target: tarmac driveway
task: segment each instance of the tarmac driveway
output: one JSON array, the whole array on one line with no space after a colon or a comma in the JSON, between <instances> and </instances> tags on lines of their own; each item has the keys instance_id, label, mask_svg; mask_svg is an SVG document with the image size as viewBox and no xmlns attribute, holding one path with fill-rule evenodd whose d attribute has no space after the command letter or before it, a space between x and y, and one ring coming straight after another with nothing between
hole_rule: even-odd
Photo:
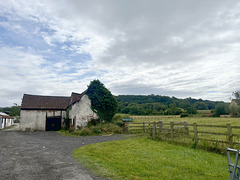
<instances>
[{"instance_id":1,"label":"tarmac driveway","mask_svg":"<svg viewBox=\"0 0 240 180\"><path fill-rule=\"evenodd\" d=\"M122 136L104 136L82 137L67 137L59 135L58 132L24 132L4 131L0 131L0 179L6 180L8 179L15 180L34 180L32 179L50 180L61 179L68 180L72 179L77 180L101 179L93 174L79 163L72 157L72 151L76 148L89 144L107 141L122 139Z\"/></svg>"}]
</instances>

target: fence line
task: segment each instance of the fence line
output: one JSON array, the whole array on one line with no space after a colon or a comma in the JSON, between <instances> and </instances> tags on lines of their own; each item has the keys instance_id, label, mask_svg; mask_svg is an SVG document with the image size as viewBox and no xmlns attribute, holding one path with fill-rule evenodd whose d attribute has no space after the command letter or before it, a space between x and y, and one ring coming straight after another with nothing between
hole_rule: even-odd
<instances>
[{"instance_id":1,"label":"fence line","mask_svg":"<svg viewBox=\"0 0 240 180\"><path fill-rule=\"evenodd\" d=\"M156 116L152 116L146 115L148 116L130 116L130 118L135 119L153 119L168 118L178 118L181 116L179 115L166 115Z\"/></svg>"},{"instance_id":2,"label":"fence line","mask_svg":"<svg viewBox=\"0 0 240 180\"><path fill-rule=\"evenodd\" d=\"M221 125L203 125L195 123L189 124L186 122L176 122L162 121L157 122L147 122L139 123L129 122L125 124L126 131L130 133L140 133L149 134L150 138L157 139L174 140L172 141L180 140L189 139L193 141L197 146L200 142L204 142L206 141L214 143L222 143L229 147L233 148L237 145L240 145L240 126L231 126L231 124Z\"/></svg>"}]
</instances>

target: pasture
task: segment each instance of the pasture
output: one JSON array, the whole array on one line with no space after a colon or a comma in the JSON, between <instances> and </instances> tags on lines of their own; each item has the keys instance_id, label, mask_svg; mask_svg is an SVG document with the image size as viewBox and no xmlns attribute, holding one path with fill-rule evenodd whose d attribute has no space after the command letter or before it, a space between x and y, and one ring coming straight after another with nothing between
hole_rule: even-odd
<instances>
[{"instance_id":1,"label":"pasture","mask_svg":"<svg viewBox=\"0 0 240 180\"><path fill-rule=\"evenodd\" d=\"M181 118L177 116L132 116L133 122L129 123L128 128L128 133L142 133L147 134L154 139L168 140L192 145L199 145L207 149L213 149L224 152L226 147L236 148L240 149L240 118L224 118L202 117L191 117Z\"/></svg>"},{"instance_id":2,"label":"pasture","mask_svg":"<svg viewBox=\"0 0 240 180\"><path fill-rule=\"evenodd\" d=\"M205 125L205 124L216 125L225 125L229 123L232 125L236 126L240 126L240 118L229 118L211 117L192 117L180 118L180 116L132 116L130 117L134 120L132 121L137 123L141 122L145 122L162 121L172 122L170 121L178 122L182 122L195 123Z\"/></svg>"}]
</instances>

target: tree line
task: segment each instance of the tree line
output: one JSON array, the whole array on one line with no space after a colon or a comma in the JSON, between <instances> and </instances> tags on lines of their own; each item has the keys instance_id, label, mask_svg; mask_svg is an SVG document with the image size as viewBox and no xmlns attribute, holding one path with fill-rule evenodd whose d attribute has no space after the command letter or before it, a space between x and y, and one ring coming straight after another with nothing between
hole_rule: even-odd
<instances>
[{"instance_id":1,"label":"tree line","mask_svg":"<svg viewBox=\"0 0 240 180\"><path fill-rule=\"evenodd\" d=\"M190 97L188 98L183 99L179 99L175 97L163 96L159 95L155 95L151 94L153 95L122 95L116 96L116 98L118 102L118 111L119 113L123 113L135 115L179 115L184 112L186 112L189 114L196 114L198 109L199 110L211 110L212 114L216 116L220 115L221 114L229 114L229 103L226 103L222 101L214 101L198 99L194 99Z\"/></svg>"},{"instance_id":2,"label":"tree line","mask_svg":"<svg viewBox=\"0 0 240 180\"><path fill-rule=\"evenodd\" d=\"M13 105L15 106L7 107L0 107L0 112L3 112L11 116L20 116L21 106L20 106L16 104Z\"/></svg>"}]
</instances>

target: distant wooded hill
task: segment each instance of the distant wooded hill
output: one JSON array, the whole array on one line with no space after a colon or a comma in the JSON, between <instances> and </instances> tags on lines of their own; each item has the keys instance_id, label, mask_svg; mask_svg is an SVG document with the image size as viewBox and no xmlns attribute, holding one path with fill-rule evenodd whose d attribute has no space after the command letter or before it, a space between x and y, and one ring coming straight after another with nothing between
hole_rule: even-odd
<instances>
[{"instance_id":1,"label":"distant wooded hill","mask_svg":"<svg viewBox=\"0 0 240 180\"><path fill-rule=\"evenodd\" d=\"M212 110L216 109L217 106L224 106L226 107L230 104L219 101L213 101L198 99L189 98L183 99L179 99L175 97L164 96L158 95L118 95L120 96L116 96L116 98L118 102L118 112L120 113L124 113L136 115L175 115L180 114L185 111L186 111L191 114L195 114L198 110Z\"/></svg>"}]
</instances>

